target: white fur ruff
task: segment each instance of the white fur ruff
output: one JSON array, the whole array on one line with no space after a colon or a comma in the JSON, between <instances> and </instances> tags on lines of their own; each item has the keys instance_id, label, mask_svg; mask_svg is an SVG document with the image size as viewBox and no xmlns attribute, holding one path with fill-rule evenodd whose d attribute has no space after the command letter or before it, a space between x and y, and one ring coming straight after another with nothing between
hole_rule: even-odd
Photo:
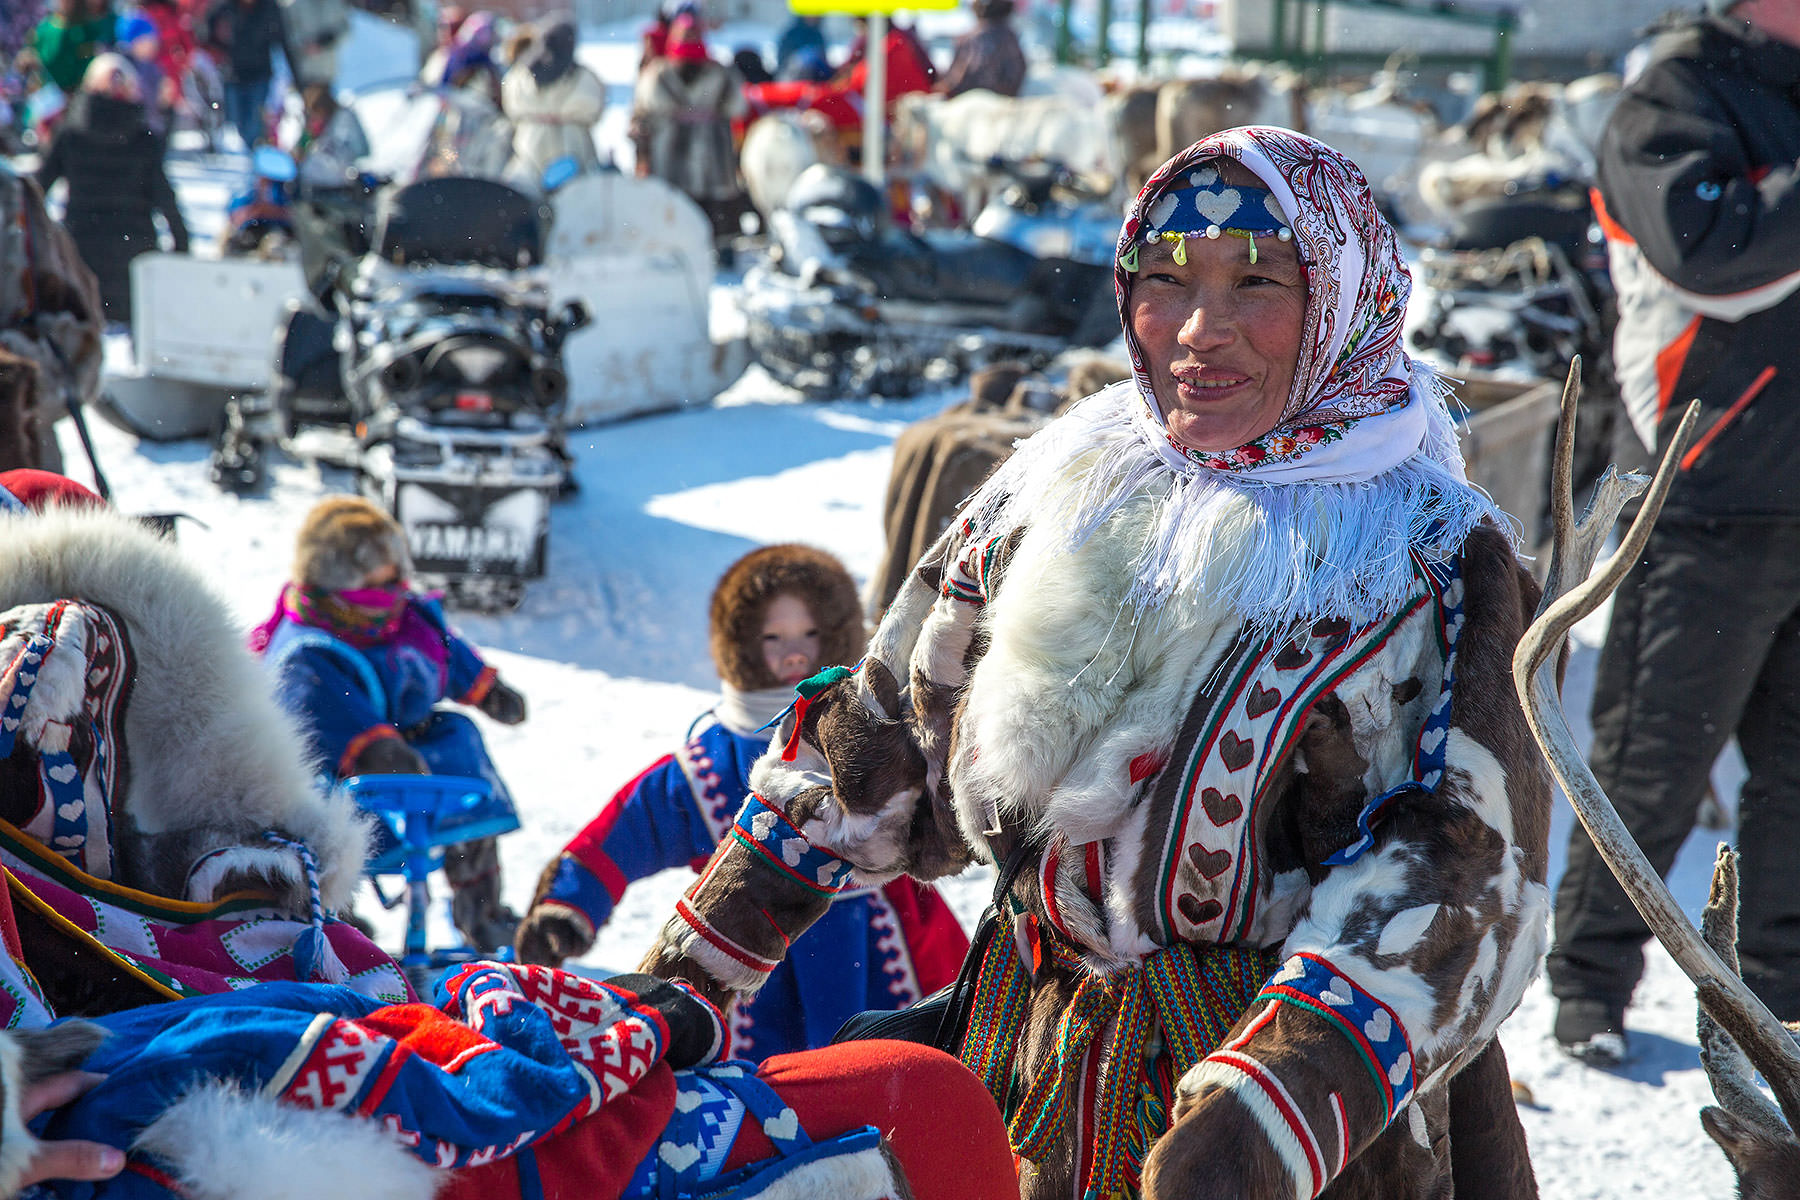
<instances>
[{"instance_id":1,"label":"white fur ruff","mask_svg":"<svg viewBox=\"0 0 1800 1200\"><path fill-rule=\"evenodd\" d=\"M332 910L347 906L360 879L368 838L366 822L348 798L320 796L313 787L314 769L295 721L278 707L266 671L244 645L240 624L202 576L167 543L132 518L112 511L53 508L41 514L0 514L0 610L73 597L105 606L123 620L137 670L123 728L130 763L128 793L113 805L138 832L149 835L199 828L216 831L212 846L257 844L269 828L306 842L318 857L322 900ZM177 884L192 863L173 864Z\"/></svg>"},{"instance_id":2,"label":"white fur ruff","mask_svg":"<svg viewBox=\"0 0 1800 1200\"><path fill-rule=\"evenodd\" d=\"M169 1108L137 1138L133 1148L159 1158L195 1200L429 1200L448 1174L432 1169L406 1151L382 1124L338 1113L290 1106L264 1095L243 1092L233 1083L215 1081L195 1088Z\"/></svg>"},{"instance_id":3,"label":"white fur ruff","mask_svg":"<svg viewBox=\"0 0 1800 1200\"><path fill-rule=\"evenodd\" d=\"M889 1157L876 1148L820 1160L782 1176L763 1188L757 1189L753 1180L745 1190L734 1195L761 1200L895 1200L911 1195Z\"/></svg>"},{"instance_id":4,"label":"white fur ruff","mask_svg":"<svg viewBox=\"0 0 1800 1200\"><path fill-rule=\"evenodd\" d=\"M1205 577L1211 590L1251 627L1271 634L1299 619L1344 618L1359 623L1374 619L1405 599L1415 585L1408 547L1437 562L1449 558L1483 520L1511 527L1489 498L1466 480L1442 380L1415 364L1409 404L1392 415L1363 418L1363 426L1393 420L1395 441L1374 428L1350 427L1343 441L1372 441L1368 454L1319 454L1320 470L1309 477L1305 456L1265 477L1200 467L1168 449L1131 380L1100 391L1024 443L977 493L965 510L977 538L1002 536L1057 512L1067 548L1080 547L1130 502L1147 503L1152 509L1143 542L1134 551L1125 603L1139 615L1158 608L1186 583Z\"/></svg>"},{"instance_id":5,"label":"white fur ruff","mask_svg":"<svg viewBox=\"0 0 1800 1200\"><path fill-rule=\"evenodd\" d=\"M24 1094L25 1082L21 1047L10 1037L0 1033L0 1085L4 1090L3 1100L4 1112L0 1116L0 1196L14 1196L18 1194L21 1182L37 1150L38 1142L26 1127L20 1108Z\"/></svg>"}]
</instances>

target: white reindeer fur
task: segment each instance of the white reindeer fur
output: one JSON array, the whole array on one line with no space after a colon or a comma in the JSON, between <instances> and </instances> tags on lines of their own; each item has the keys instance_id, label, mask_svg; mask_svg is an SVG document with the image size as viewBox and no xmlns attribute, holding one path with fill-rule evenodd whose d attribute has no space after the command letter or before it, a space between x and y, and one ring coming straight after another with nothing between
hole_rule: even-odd
<instances>
[{"instance_id":1,"label":"white reindeer fur","mask_svg":"<svg viewBox=\"0 0 1800 1200\"><path fill-rule=\"evenodd\" d=\"M1008 565L1005 585L985 609L992 646L971 675L956 758L950 769L965 835L978 845L988 796L1079 843L1113 837L1136 790L1129 779L1130 763L1142 755L1167 755L1187 701L1241 629L1241 620L1224 602L1209 602L1204 580L1186 582L1158 612L1136 618L1125 596L1132 584L1132 566L1150 530L1154 502L1129 502L1079 549L1069 550L1061 510L1040 513ZM1073 507L1074 498L1065 492L1057 499Z\"/></svg>"},{"instance_id":2,"label":"white reindeer fur","mask_svg":"<svg viewBox=\"0 0 1800 1200\"><path fill-rule=\"evenodd\" d=\"M276 705L267 674L244 645L239 623L203 578L172 546L132 518L107 510L52 508L43 513L0 516L0 609L76 597L108 607L125 622L136 664L135 683L124 720L130 768L127 794L119 806L147 835L209 824L240 831L244 844L257 844L264 829L278 828L308 844L319 859L322 898L329 909L346 907L357 884L367 849L367 828L350 801L323 799L311 785L314 773L295 722Z\"/></svg>"},{"instance_id":3,"label":"white reindeer fur","mask_svg":"<svg viewBox=\"0 0 1800 1200\"><path fill-rule=\"evenodd\" d=\"M26 1126L21 1110L25 1087L22 1049L10 1036L0 1036L0 1087L4 1088L4 1112L0 1114L0 1196L7 1197L17 1196L25 1173L37 1151L38 1143Z\"/></svg>"},{"instance_id":4,"label":"white reindeer fur","mask_svg":"<svg viewBox=\"0 0 1800 1200\"><path fill-rule=\"evenodd\" d=\"M266 1095L244 1092L231 1082L212 1081L187 1093L139 1135L132 1149L151 1154L165 1164L193 1200L428 1200L448 1174L433 1169L406 1151L382 1124L336 1112L291 1106Z\"/></svg>"},{"instance_id":5,"label":"white reindeer fur","mask_svg":"<svg viewBox=\"0 0 1800 1200\"><path fill-rule=\"evenodd\" d=\"M911 1194L889 1156L877 1148L825 1159L793 1171L758 1191L752 1183L748 1190L737 1194L761 1200L898 1200Z\"/></svg>"}]
</instances>

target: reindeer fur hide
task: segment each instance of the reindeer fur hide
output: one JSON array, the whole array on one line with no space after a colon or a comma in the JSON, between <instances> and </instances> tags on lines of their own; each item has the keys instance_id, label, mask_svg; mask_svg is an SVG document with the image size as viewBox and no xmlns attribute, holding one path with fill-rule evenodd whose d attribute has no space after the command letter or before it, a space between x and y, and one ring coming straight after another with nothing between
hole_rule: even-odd
<instances>
[{"instance_id":1,"label":"reindeer fur hide","mask_svg":"<svg viewBox=\"0 0 1800 1200\"><path fill-rule=\"evenodd\" d=\"M359 879L369 840L364 820L349 800L324 798L313 787L315 771L296 723L277 706L262 666L245 647L238 622L202 576L169 544L132 518L107 510L53 508L43 513L0 515L0 610L73 598L105 607L120 619L129 637L136 669L123 726L128 771L124 794L113 798L118 882L160 895L201 901L260 878L293 897L297 911L305 912L306 888L292 852L262 845L263 831L275 830L306 843L318 857L322 898L330 910L347 907ZM210 851L231 847L203 876L188 877L193 864Z\"/></svg>"}]
</instances>

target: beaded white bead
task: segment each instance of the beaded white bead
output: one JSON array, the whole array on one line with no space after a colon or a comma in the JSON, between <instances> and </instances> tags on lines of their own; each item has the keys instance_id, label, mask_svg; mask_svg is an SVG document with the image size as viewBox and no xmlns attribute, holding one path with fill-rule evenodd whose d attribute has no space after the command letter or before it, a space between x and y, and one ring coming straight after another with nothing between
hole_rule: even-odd
<instances>
[{"instance_id":1,"label":"beaded white bead","mask_svg":"<svg viewBox=\"0 0 1800 1200\"><path fill-rule=\"evenodd\" d=\"M1215 240L1221 236L1221 230L1219 226L1215 224L1210 224L1205 231L1205 236L1209 239Z\"/></svg>"}]
</instances>

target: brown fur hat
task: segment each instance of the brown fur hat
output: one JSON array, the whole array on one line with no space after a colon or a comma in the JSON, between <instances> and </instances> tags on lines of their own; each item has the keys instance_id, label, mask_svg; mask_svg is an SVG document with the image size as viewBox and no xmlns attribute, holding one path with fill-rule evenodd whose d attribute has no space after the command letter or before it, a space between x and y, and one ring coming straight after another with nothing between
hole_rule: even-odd
<instances>
[{"instance_id":1,"label":"brown fur hat","mask_svg":"<svg viewBox=\"0 0 1800 1200\"><path fill-rule=\"evenodd\" d=\"M298 533L292 578L296 583L331 590L354 589L370 571L389 563L398 566L403 579L411 576L412 566L403 530L380 506L360 496L336 495L323 500L308 513Z\"/></svg>"},{"instance_id":2,"label":"brown fur hat","mask_svg":"<svg viewBox=\"0 0 1800 1200\"><path fill-rule=\"evenodd\" d=\"M778 544L753 551L728 567L716 586L710 604L710 645L716 668L724 682L747 692L781 686L764 661L761 646L762 627L770 602L780 594L791 593L805 603L818 626L820 638L820 667L854 664L862 655L867 640L856 586L841 562L826 552L799 544Z\"/></svg>"}]
</instances>

